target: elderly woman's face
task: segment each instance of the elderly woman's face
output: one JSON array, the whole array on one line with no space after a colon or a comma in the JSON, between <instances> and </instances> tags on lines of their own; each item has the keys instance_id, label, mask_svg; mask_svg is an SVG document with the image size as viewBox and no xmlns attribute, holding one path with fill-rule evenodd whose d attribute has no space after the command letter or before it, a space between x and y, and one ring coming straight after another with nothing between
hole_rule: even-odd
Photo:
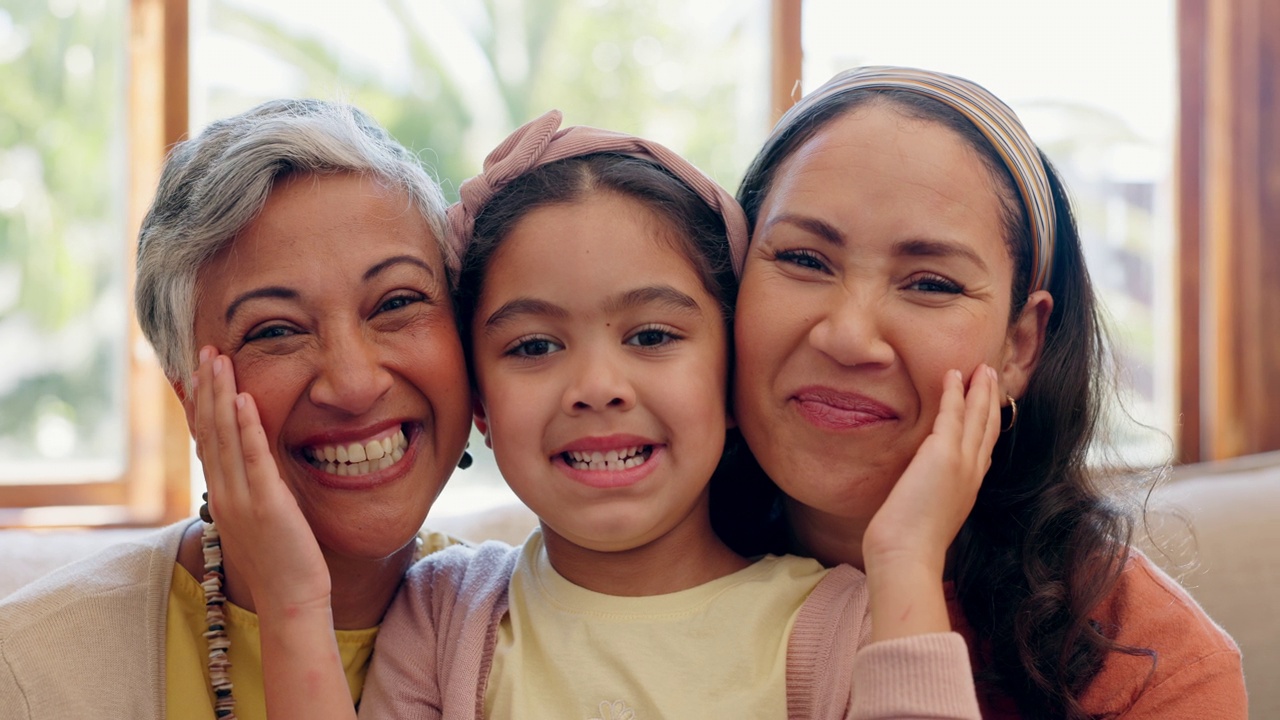
<instances>
[{"instance_id":1,"label":"elderly woman's face","mask_svg":"<svg viewBox=\"0 0 1280 720\"><path fill-rule=\"evenodd\" d=\"M737 304L735 413L746 439L765 470L786 493L802 505L853 520L867 520L880 505L931 428L937 412L945 371L956 367L968 377L984 361L1002 373L1000 390L1018 395L1022 388L1018 332L1008 324L1013 267L993 178L976 153L954 132L934 122L908 119L885 105L865 106L830 123L781 164L758 218Z\"/></svg>"},{"instance_id":2,"label":"elderly woman's face","mask_svg":"<svg viewBox=\"0 0 1280 720\"><path fill-rule=\"evenodd\" d=\"M195 330L197 346L213 345L232 359L239 389L253 395L282 477L291 488L322 547L344 556L384 557L410 541L461 454L469 429L470 395L464 359L447 289L445 269L429 228L406 194L353 174L294 176L277 183L261 213L234 241L199 272Z\"/></svg>"}]
</instances>

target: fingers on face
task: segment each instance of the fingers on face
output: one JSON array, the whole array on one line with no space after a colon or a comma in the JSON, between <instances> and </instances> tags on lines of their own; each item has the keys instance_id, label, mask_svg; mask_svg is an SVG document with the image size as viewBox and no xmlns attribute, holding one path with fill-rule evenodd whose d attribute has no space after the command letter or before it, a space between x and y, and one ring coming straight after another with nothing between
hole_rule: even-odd
<instances>
[{"instance_id":1,"label":"fingers on face","mask_svg":"<svg viewBox=\"0 0 1280 720\"><path fill-rule=\"evenodd\" d=\"M210 508L216 519L218 506L241 501L246 491L243 455L235 401L236 395L234 372L229 358L218 354L214 348L206 347L201 350L199 367L197 371L197 433L204 472L210 495Z\"/></svg>"},{"instance_id":2,"label":"fingers on face","mask_svg":"<svg viewBox=\"0 0 1280 720\"><path fill-rule=\"evenodd\" d=\"M965 420L966 399L962 380L959 371L949 370L944 377L943 390L938 412L933 429L934 433L942 435L952 434L959 439Z\"/></svg>"},{"instance_id":3,"label":"fingers on face","mask_svg":"<svg viewBox=\"0 0 1280 720\"><path fill-rule=\"evenodd\" d=\"M964 401L964 425L962 443L963 452L978 479L984 475L990 464L990 456L999 432L999 403L997 389L998 385L995 370L983 363L973 372Z\"/></svg>"},{"instance_id":4,"label":"fingers on face","mask_svg":"<svg viewBox=\"0 0 1280 720\"><path fill-rule=\"evenodd\" d=\"M238 410L239 432L244 464L250 491L274 492L283 489L283 485L278 478L278 471L256 408L253 398L245 392L235 396L235 405Z\"/></svg>"}]
</instances>

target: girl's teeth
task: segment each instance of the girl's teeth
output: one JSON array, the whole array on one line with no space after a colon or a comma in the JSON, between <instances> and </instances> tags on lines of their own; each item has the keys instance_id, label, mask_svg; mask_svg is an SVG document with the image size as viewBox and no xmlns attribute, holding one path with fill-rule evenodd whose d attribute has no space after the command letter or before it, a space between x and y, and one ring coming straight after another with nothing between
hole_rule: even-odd
<instances>
[{"instance_id":1,"label":"girl's teeth","mask_svg":"<svg viewBox=\"0 0 1280 720\"><path fill-rule=\"evenodd\" d=\"M581 470L610 470L614 471L631 468L643 464L646 460L644 453L646 446L635 446L633 447L603 452L571 451L564 453L566 459L573 468Z\"/></svg>"}]
</instances>

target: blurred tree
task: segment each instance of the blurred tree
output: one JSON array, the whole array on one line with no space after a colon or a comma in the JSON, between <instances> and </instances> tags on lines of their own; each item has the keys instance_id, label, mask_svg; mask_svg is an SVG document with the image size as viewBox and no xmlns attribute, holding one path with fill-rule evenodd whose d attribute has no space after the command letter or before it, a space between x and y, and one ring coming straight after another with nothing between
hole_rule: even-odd
<instances>
[{"instance_id":1,"label":"blurred tree","mask_svg":"<svg viewBox=\"0 0 1280 720\"><path fill-rule=\"evenodd\" d=\"M241 0L210 0L210 30L246 40L295 70L300 77L297 93L331 98L337 88L344 97L374 114L400 141L419 151L443 180L447 194L455 193L456 182L477 173L483 155L514 127L553 107L564 111L567 123L596 125L649 136L678 150L732 190L767 129L765 98L767 46L751 33L763 27L767 7L761 2L650 0L605 3L598 0L465 0L447 3L381 0L380 7L391 16L410 59L406 83L374 68L344 60L340 41L305 30L287 18ZM209 101L213 117L241 109L260 99L233 88L219 87Z\"/></svg>"},{"instance_id":2,"label":"blurred tree","mask_svg":"<svg viewBox=\"0 0 1280 720\"><path fill-rule=\"evenodd\" d=\"M0 10L0 461L0 482L12 474L13 461L104 457L117 463L123 457L122 408L124 309L122 262L124 159L122 132L125 3L96 0L7 0Z\"/></svg>"}]
</instances>

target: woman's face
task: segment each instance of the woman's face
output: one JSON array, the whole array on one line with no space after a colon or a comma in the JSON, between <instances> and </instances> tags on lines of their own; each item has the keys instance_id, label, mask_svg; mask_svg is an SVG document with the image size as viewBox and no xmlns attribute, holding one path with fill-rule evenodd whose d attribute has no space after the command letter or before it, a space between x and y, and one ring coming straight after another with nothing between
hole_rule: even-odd
<instances>
[{"instance_id":1,"label":"woman's face","mask_svg":"<svg viewBox=\"0 0 1280 720\"><path fill-rule=\"evenodd\" d=\"M935 122L909 119L883 103L861 107L828 124L780 165L757 221L737 303L735 415L750 446L766 472L794 500L793 509L842 518L855 533L870 519L933 426L946 370L956 367L967 378L981 362L1001 372L1001 392L1018 396L1025 385L1025 370L1040 347L1034 331L1026 343L1026 319L1009 325L1012 266L995 180L973 149L954 132ZM1039 301L1030 304L1030 329L1039 321Z\"/></svg>"},{"instance_id":2,"label":"woman's face","mask_svg":"<svg viewBox=\"0 0 1280 720\"><path fill-rule=\"evenodd\" d=\"M306 175L278 181L259 216L199 273L195 329L197 347L212 345L232 359L239 389L253 395L282 477L291 489L323 549L347 557L380 558L395 552L414 536L461 454L469 428L469 386L440 253L427 225L405 193L353 174Z\"/></svg>"}]
</instances>

